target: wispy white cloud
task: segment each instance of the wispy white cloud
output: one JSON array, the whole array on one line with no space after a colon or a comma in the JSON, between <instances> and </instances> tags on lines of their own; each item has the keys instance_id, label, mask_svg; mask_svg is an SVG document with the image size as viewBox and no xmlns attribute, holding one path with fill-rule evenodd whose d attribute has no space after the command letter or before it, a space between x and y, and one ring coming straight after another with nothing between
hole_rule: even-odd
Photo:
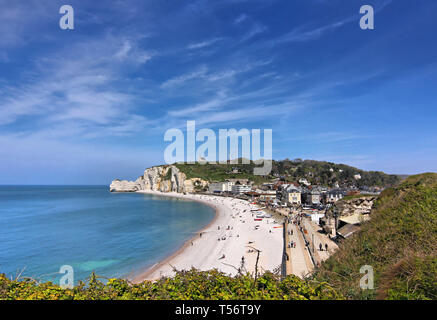
<instances>
[{"instance_id":1,"label":"wispy white cloud","mask_svg":"<svg viewBox=\"0 0 437 320\"><path fill-rule=\"evenodd\" d=\"M290 141L310 141L324 143L328 143L346 141L351 140L373 139L377 137L373 135L356 134L345 132L321 132L319 133L314 133L306 134L302 136L294 136L285 140Z\"/></svg>"},{"instance_id":2,"label":"wispy white cloud","mask_svg":"<svg viewBox=\"0 0 437 320\"><path fill-rule=\"evenodd\" d=\"M239 24L243 22L247 19L248 16L246 14L242 14L240 15L234 20L234 24Z\"/></svg>"},{"instance_id":3,"label":"wispy white cloud","mask_svg":"<svg viewBox=\"0 0 437 320\"><path fill-rule=\"evenodd\" d=\"M203 65L195 70L195 71L178 76L170 79L161 84L161 88L169 88L183 84L187 81L204 77L207 72L208 68L207 67Z\"/></svg>"},{"instance_id":4,"label":"wispy white cloud","mask_svg":"<svg viewBox=\"0 0 437 320\"><path fill-rule=\"evenodd\" d=\"M266 42L269 45L275 45L283 43L297 42L301 42L313 40L320 38L324 34L339 28L347 24L355 21L359 21L360 15L357 13L341 20L333 22L329 24L319 27L311 29L307 27L298 27L283 35L273 39ZM392 0L385 0L377 4L375 8L375 13L379 12L392 3Z\"/></svg>"},{"instance_id":5,"label":"wispy white cloud","mask_svg":"<svg viewBox=\"0 0 437 320\"><path fill-rule=\"evenodd\" d=\"M5 90L0 91L0 104L4 107L0 108L0 126L18 122L29 116L34 116L33 125L27 127L26 131L36 134L40 132L53 134L56 130L61 136L63 129L68 127L85 137L96 136L102 133L116 135L122 135L137 131L148 124L148 120L142 116L135 114L135 103L137 96L119 88L121 75L123 71L123 65L143 63L148 60L139 58L143 52L131 42L118 40L112 37L105 38L72 46L68 50L36 60L36 70L31 73L30 80L14 87L7 85Z\"/></svg>"},{"instance_id":6,"label":"wispy white cloud","mask_svg":"<svg viewBox=\"0 0 437 320\"><path fill-rule=\"evenodd\" d=\"M259 23L254 23L256 24L253 24L247 33L243 35L240 41L243 42L243 41L247 41L251 39L259 34L266 32L268 29L267 27Z\"/></svg>"},{"instance_id":7,"label":"wispy white cloud","mask_svg":"<svg viewBox=\"0 0 437 320\"><path fill-rule=\"evenodd\" d=\"M50 23L58 17L55 15L50 16L46 6L37 1L27 1L23 2L17 1L0 0L0 48L9 48L22 45L31 38L28 31L38 29L48 25Z\"/></svg>"},{"instance_id":8,"label":"wispy white cloud","mask_svg":"<svg viewBox=\"0 0 437 320\"><path fill-rule=\"evenodd\" d=\"M234 68L228 68L221 70L213 72L209 72L208 67L204 65L198 67L193 71L171 78L167 80L161 84L161 88L165 89L184 85L185 84L190 81L197 80L201 79L210 82L215 82L232 78L240 74L248 72L256 68L262 67L272 63L273 60L260 60L254 62L246 63L238 67Z\"/></svg>"},{"instance_id":9,"label":"wispy white cloud","mask_svg":"<svg viewBox=\"0 0 437 320\"><path fill-rule=\"evenodd\" d=\"M187 48L192 50L193 49L199 49L210 46L224 39L220 37L217 38L215 38L208 40L196 43L191 44L187 46Z\"/></svg>"}]
</instances>

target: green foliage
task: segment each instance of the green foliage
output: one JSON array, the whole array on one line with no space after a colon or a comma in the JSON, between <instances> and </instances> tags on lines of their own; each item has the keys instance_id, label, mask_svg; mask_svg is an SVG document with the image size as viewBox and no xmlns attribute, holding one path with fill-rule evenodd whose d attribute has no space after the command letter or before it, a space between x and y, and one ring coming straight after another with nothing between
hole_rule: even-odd
<instances>
[{"instance_id":1,"label":"green foliage","mask_svg":"<svg viewBox=\"0 0 437 320\"><path fill-rule=\"evenodd\" d=\"M398 300L409 300L413 299L418 300L422 300L437 299L437 257L428 256L423 258L419 257L413 257L404 260L391 268L383 275L382 280L387 284L383 291L381 297L382 298Z\"/></svg>"},{"instance_id":2,"label":"green foliage","mask_svg":"<svg viewBox=\"0 0 437 320\"><path fill-rule=\"evenodd\" d=\"M249 164L209 164L211 163L201 164L197 163L193 164L183 164L179 163L175 165L181 172L185 173L188 179L193 178L200 178L207 181L211 182L218 181L223 181L227 179L233 179L237 178L244 179L249 179L256 183L260 183L267 182L274 178L273 176L259 176L253 175L253 169L257 166L252 162ZM232 168L238 168L239 173L232 173Z\"/></svg>"},{"instance_id":3,"label":"green foliage","mask_svg":"<svg viewBox=\"0 0 437 320\"><path fill-rule=\"evenodd\" d=\"M382 172L372 171L368 172L352 167L346 165L320 161L308 160L303 161L299 159L292 161L287 159L280 161L272 161L272 170L270 175L266 176L259 176L253 175L253 169L258 166L252 161L248 164L233 164L229 163L223 164L213 164L209 163L203 164L185 164L181 163L175 164L178 169L187 175L187 178L201 178L207 181L222 181L233 178L244 178L249 179L257 184L271 181L276 175L283 176L289 181L297 181L301 178L305 178L313 184L318 184L332 186L337 182L341 185L374 186L386 187L395 185L401 179L395 175L388 175ZM361 180L355 180L354 174L361 174ZM239 169L237 174L232 172L233 168ZM237 162L242 163L241 158ZM333 169L332 173L330 169Z\"/></svg>"},{"instance_id":4,"label":"green foliage","mask_svg":"<svg viewBox=\"0 0 437 320\"><path fill-rule=\"evenodd\" d=\"M300 300L341 299L339 295L325 283L312 283L302 280L295 276L289 276L281 280L279 277L269 272L264 273L256 282L250 275L241 275L234 277L227 276L216 270L202 272L194 269L188 271L179 271L173 278L162 278L155 282L145 281L138 284L132 284L125 280L119 279L109 279L106 284L99 281L93 273L87 283L81 282L72 289L63 289L50 282L39 284L28 280L18 281L9 280L5 276L0 274L0 299L13 300L93 300L127 300L214 300L253 299Z\"/></svg>"},{"instance_id":5,"label":"green foliage","mask_svg":"<svg viewBox=\"0 0 437 320\"><path fill-rule=\"evenodd\" d=\"M437 257L437 174L423 174L409 177L396 188L386 189L377 200L371 213L371 220L363 224L360 231L342 243L339 250L321 265L314 278L320 281L326 281L347 298L360 299L378 298L385 299L436 299ZM363 275L358 272L362 265L369 265L373 267L375 275L375 291L361 290L359 286L359 280Z\"/></svg>"}]
</instances>

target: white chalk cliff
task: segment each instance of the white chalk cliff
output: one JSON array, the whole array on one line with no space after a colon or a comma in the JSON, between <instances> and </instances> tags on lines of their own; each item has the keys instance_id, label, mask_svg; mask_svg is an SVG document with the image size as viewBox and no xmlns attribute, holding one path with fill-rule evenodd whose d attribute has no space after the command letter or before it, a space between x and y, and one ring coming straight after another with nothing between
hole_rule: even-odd
<instances>
[{"instance_id":1,"label":"white chalk cliff","mask_svg":"<svg viewBox=\"0 0 437 320\"><path fill-rule=\"evenodd\" d=\"M180 193L189 192L194 192L196 187L205 188L208 184L208 182L199 178L187 179L186 175L173 165L167 165L163 166L158 166L146 169L143 175L134 181L121 180L117 179L113 180L110 186L110 192L133 192L143 190L148 190L166 192L176 192Z\"/></svg>"}]
</instances>

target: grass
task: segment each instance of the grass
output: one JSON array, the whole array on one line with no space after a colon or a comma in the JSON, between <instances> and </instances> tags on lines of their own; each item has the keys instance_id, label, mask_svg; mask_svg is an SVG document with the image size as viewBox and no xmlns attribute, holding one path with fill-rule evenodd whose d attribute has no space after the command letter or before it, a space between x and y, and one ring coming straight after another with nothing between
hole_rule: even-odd
<instances>
[{"instance_id":1,"label":"grass","mask_svg":"<svg viewBox=\"0 0 437 320\"><path fill-rule=\"evenodd\" d=\"M315 279L327 282L349 299L437 299L437 173L428 173L409 177L397 187L384 190L376 201L371 213L371 220L363 224L359 232L341 244L339 250L321 265L315 275ZM373 267L375 278L375 289L362 291L359 285L360 278L364 275L359 272L362 265L369 265Z\"/></svg>"}]
</instances>

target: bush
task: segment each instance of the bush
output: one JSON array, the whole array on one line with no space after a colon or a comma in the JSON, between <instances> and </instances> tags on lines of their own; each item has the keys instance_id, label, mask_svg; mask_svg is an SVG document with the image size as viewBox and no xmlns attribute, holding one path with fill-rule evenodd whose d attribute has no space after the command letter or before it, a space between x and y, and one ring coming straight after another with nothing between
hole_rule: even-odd
<instances>
[{"instance_id":1,"label":"bush","mask_svg":"<svg viewBox=\"0 0 437 320\"><path fill-rule=\"evenodd\" d=\"M173 278L162 278L155 282L145 281L136 285L122 279L110 279L105 283L99 281L97 276L92 274L87 282L81 282L72 289L64 289L50 282L38 284L30 280L23 280L19 281L7 279L4 274L0 274L0 299L13 300L94 300L121 300L125 299L132 300L232 300L246 299L255 300L265 299L286 300L303 300L342 299L337 293L325 283L314 283L302 280L295 276L291 275L281 280L279 277L267 271L255 281L253 277L247 274L234 277L228 276L216 270L206 271L198 271L194 269L188 271L178 271Z\"/></svg>"}]
</instances>

